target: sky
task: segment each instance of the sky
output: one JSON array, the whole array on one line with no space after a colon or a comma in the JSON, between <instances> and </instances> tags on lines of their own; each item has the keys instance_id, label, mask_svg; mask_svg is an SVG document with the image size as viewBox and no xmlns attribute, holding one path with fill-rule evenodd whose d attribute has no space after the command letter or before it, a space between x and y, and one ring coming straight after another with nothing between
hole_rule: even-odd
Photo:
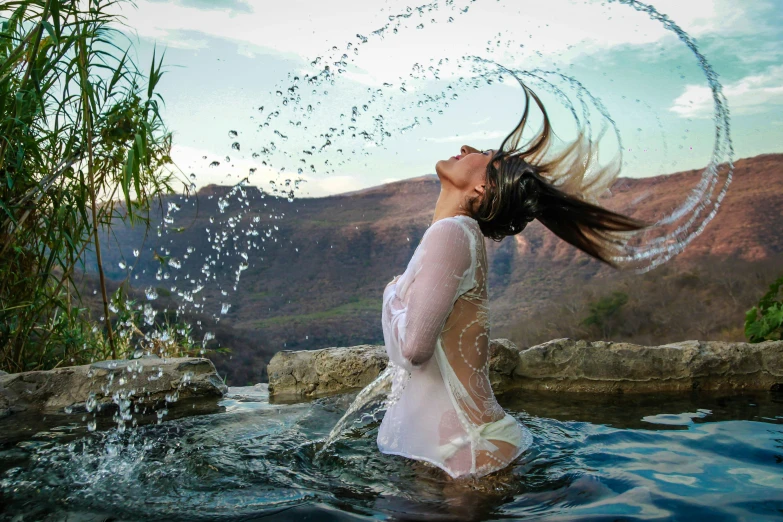
<instances>
[{"instance_id":1,"label":"sky","mask_svg":"<svg viewBox=\"0 0 783 522\"><path fill-rule=\"evenodd\" d=\"M211 183L234 184L245 178L262 187L288 179L302 179L296 196L323 196L433 173L436 161L458 154L461 144L494 149L519 120L523 106L522 91L510 76L495 74L493 84L474 85L465 55L477 56L529 74L530 84L542 97L557 133L565 141L576 134L575 116L601 140L601 155L607 160L622 153L622 176L644 177L706 166L715 146L714 98L697 57L666 24L621 2L561 0L440 0L427 5L385 0L138 0L117 5L126 21L120 28L134 47L141 70L147 69L154 49L165 53L163 78L157 90L165 100L163 116L173 136L173 160L198 187ZM719 78L730 112L734 159L783 150L783 0L730 1L726 0L658 0L651 5L688 33ZM312 87L305 79L319 74L330 63L333 81Z\"/></svg>"}]
</instances>

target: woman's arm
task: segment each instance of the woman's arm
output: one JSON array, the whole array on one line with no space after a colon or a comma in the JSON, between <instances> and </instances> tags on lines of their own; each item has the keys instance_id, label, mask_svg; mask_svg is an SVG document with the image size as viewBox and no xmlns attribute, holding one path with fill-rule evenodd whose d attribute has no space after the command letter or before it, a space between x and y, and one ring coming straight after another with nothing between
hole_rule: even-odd
<instances>
[{"instance_id":1,"label":"woman's arm","mask_svg":"<svg viewBox=\"0 0 783 522\"><path fill-rule=\"evenodd\" d=\"M432 225L410 262L404 274L398 280L390 282L384 291L382 321L385 342L390 359L396 364L410 370L430 359L434 352L437 339L458 295L463 279L469 275L472 266L471 243L469 233L459 221L450 219L442 219Z\"/></svg>"}]
</instances>

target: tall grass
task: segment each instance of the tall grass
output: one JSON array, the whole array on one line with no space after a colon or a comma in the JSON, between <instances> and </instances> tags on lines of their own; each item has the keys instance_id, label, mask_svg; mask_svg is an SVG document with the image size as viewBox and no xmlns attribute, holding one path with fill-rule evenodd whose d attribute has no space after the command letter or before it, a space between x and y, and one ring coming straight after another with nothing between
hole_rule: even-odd
<instances>
[{"instance_id":1,"label":"tall grass","mask_svg":"<svg viewBox=\"0 0 783 522\"><path fill-rule=\"evenodd\" d=\"M0 368L10 372L49 368L65 363L126 356L131 345L115 336L111 320L112 305L103 271L100 240L115 222L149 226L150 206L161 195L172 191L176 178L169 167L171 139L158 110L164 99L155 91L161 78L163 58L154 55L146 76L132 59L133 46L120 47L122 19L116 14L119 1L20 0L0 2L0 252ZM90 323L72 278L90 250L97 257L103 308L102 325Z\"/></svg>"}]
</instances>

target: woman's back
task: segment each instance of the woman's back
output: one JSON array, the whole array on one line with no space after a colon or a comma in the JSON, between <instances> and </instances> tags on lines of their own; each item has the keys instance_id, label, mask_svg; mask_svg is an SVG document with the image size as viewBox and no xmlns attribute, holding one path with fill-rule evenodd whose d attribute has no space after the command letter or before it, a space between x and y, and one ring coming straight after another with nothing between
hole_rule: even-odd
<instances>
[{"instance_id":1,"label":"woman's back","mask_svg":"<svg viewBox=\"0 0 783 522\"><path fill-rule=\"evenodd\" d=\"M489 329L486 248L476 220L462 215L436 221L427 231L403 275L387 287L384 293L383 325L387 351L392 363L400 367L395 377L386 415L379 431L378 447L383 452L431 462L455 477L471 474L481 476L506 466L531 444L533 438L528 431L504 412L494 397L488 375L489 347Z\"/></svg>"},{"instance_id":2,"label":"woman's back","mask_svg":"<svg viewBox=\"0 0 783 522\"><path fill-rule=\"evenodd\" d=\"M441 333L442 348L451 367L458 379L467 390L471 400L462 405L470 419L477 424L495 421L504 416L504 412L496 401L490 385L488 369L490 324L488 303L486 250L483 239L477 227L469 232L476 235L476 263L473 270L475 286L457 298ZM466 224L476 223L472 220L465 219Z\"/></svg>"}]
</instances>

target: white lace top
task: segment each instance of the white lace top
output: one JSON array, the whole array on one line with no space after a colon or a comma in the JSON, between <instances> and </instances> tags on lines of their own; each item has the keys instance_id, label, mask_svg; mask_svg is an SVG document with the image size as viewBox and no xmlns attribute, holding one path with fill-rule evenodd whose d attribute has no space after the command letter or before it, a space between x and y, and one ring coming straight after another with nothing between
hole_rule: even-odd
<instances>
[{"instance_id":1,"label":"white lace top","mask_svg":"<svg viewBox=\"0 0 783 522\"><path fill-rule=\"evenodd\" d=\"M468 475L481 476L507 466L532 443L532 437L529 431L503 410L496 400L489 381L489 323L487 298L487 259L484 238L476 221L468 216L461 215L438 220L428 228L404 272L386 287L383 297L382 323L386 350L396 371L377 441L379 451L433 463L454 478Z\"/></svg>"}]
</instances>

